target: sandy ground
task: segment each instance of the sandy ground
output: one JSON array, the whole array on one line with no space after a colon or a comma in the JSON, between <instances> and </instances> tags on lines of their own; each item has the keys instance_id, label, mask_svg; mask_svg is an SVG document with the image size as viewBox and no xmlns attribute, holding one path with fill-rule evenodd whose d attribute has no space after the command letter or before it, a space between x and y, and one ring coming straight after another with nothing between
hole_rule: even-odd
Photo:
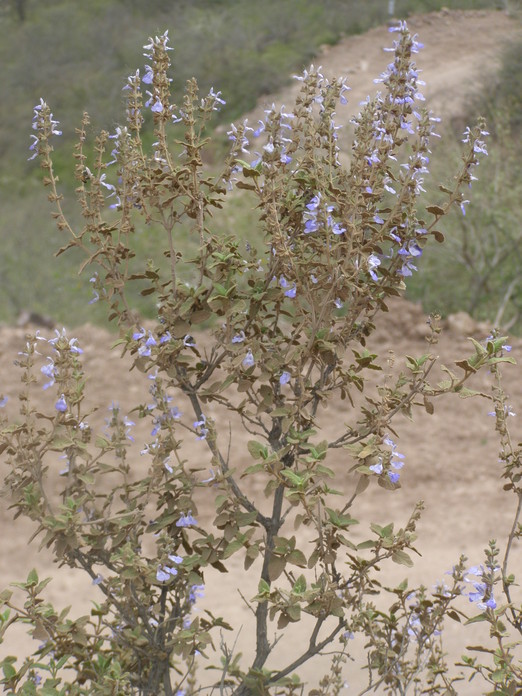
<instances>
[{"instance_id":1,"label":"sandy ground","mask_svg":"<svg viewBox=\"0 0 522 696\"><path fill-rule=\"evenodd\" d=\"M355 538L365 539L365 521L405 523L416 501L424 499L426 508L420 524L417 548L421 553L412 572L398 565L385 570L382 583L390 585L408 575L413 585L421 582L431 588L464 552L472 565L482 562L482 551L491 537L503 542L511 525L517 502L502 490L494 420L486 415L491 409L485 400L446 397L437 402L434 415L418 412L413 423L402 417L395 423L400 439L400 450L406 457L401 489L391 493L372 485L358 501L352 515L361 520L360 531L354 532ZM516 22L502 13L470 12L444 12L411 19L410 24L426 47L417 59L427 85L424 91L435 111L446 117L458 114L463 96L472 88L479 71L493 69L502 45L517 29ZM26 544L34 526L21 518L13 522L7 499L0 500L1 543L0 548L0 589L10 582L23 579L31 568L36 566L41 577L56 574L46 596L59 606L73 604L76 615L87 610L97 591L81 573L66 569L54 570L49 554ZM84 351L84 365L89 378L88 394L91 403L101 405L102 411L90 420L102 426L106 407L115 399L127 410L142 398L144 384L141 376L128 371L129 364L109 348L112 338L108 332L91 326L82 326L73 331ZM348 74L351 93L352 112L374 87L372 80L383 70L389 58L380 49L392 43L385 28L379 28L329 49L318 60L328 74ZM253 596L258 581L254 573L244 578L241 557L232 557L229 574L215 579L208 573L206 597L199 605L226 617L234 627L234 634L226 638L230 646L239 633L238 646L247 657L252 651L253 637L251 613L238 594L239 587L247 598ZM391 350L398 356L426 353L424 314L419 307L398 299L391 313L382 317L372 341L383 357ZM9 408L16 408L18 374L12 363L24 342L24 329L0 326L0 391L11 398ZM488 329L457 316L448 326L436 350L441 362L449 365L473 351L466 335L484 338ZM470 627L464 631L448 625L447 646L451 658L458 659L466 644L488 640L484 629ZM286 630L268 667L283 667L304 644L303 629ZM506 369L510 403L516 413L522 413L522 374L518 366ZM23 630L17 630L0 647L0 656L27 652L32 643ZM357 663L361 658L362 646L352 646L356 662L346 664L345 677L350 688L346 693L358 693L364 684ZM134 466L145 466L139 452L149 432L137 427ZM250 436L234 432L233 456L242 457ZM326 664L314 662L302 670L311 687ZM344 453L336 451L331 462L340 473L347 465ZM476 681L471 686L463 683L458 693L474 695L484 691ZM520 545L514 547L512 571L522 573ZM475 379L475 388L486 390L492 376L483 373ZM514 441L521 440L519 418L512 419ZM515 358L521 355L522 339L511 339ZM292 92L274 96L274 100L291 104ZM346 403L333 404L331 413L342 413ZM202 509L199 514L210 519L211 509ZM39 400L53 398L40 391Z\"/></svg>"}]
</instances>

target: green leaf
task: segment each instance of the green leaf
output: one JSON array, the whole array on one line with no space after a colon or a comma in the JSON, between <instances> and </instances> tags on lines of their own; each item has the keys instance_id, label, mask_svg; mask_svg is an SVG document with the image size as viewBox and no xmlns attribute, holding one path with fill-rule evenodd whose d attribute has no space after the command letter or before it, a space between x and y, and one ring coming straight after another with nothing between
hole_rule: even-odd
<instances>
[{"instance_id":1,"label":"green leaf","mask_svg":"<svg viewBox=\"0 0 522 696\"><path fill-rule=\"evenodd\" d=\"M355 524L358 524L358 521L353 518L349 515L344 515L339 512L329 508L325 508L328 515L330 521L334 526L339 527L343 529Z\"/></svg>"},{"instance_id":2,"label":"green leaf","mask_svg":"<svg viewBox=\"0 0 522 696\"><path fill-rule=\"evenodd\" d=\"M260 443L251 439L247 444L247 447L250 454L255 460L261 458L266 459L268 453L266 447Z\"/></svg>"},{"instance_id":3,"label":"green leaf","mask_svg":"<svg viewBox=\"0 0 522 696\"><path fill-rule=\"evenodd\" d=\"M271 581L276 580L281 574L283 572L286 565L286 560L281 557L272 555L269 562L268 569L269 577Z\"/></svg>"},{"instance_id":4,"label":"green leaf","mask_svg":"<svg viewBox=\"0 0 522 696\"><path fill-rule=\"evenodd\" d=\"M258 587L258 594L260 595L265 594L269 594L270 592L270 585L263 579L262 578L259 582Z\"/></svg>"},{"instance_id":5,"label":"green leaf","mask_svg":"<svg viewBox=\"0 0 522 696\"><path fill-rule=\"evenodd\" d=\"M306 582L304 575L300 575L299 577L294 584L292 588L292 593L297 594L303 594L306 590L307 585Z\"/></svg>"},{"instance_id":6,"label":"green leaf","mask_svg":"<svg viewBox=\"0 0 522 696\"><path fill-rule=\"evenodd\" d=\"M0 602L3 603L7 602L11 599L13 592L7 589L4 589L0 594Z\"/></svg>"},{"instance_id":7,"label":"green leaf","mask_svg":"<svg viewBox=\"0 0 522 696\"><path fill-rule=\"evenodd\" d=\"M292 622L296 622L300 620L301 616L301 608L300 606L296 604L297 605L292 605L288 606L285 610Z\"/></svg>"},{"instance_id":8,"label":"green leaf","mask_svg":"<svg viewBox=\"0 0 522 696\"><path fill-rule=\"evenodd\" d=\"M408 567L413 567L413 562L409 555L405 552L401 550L396 550L392 555L392 561L398 564L404 565Z\"/></svg>"},{"instance_id":9,"label":"green leaf","mask_svg":"<svg viewBox=\"0 0 522 696\"><path fill-rule=\"evenodd\" d=\"M484 621L488 620L487 614L483 613L469 619L465 622L465 625L467 625Z\"/></svg>"},{"instance_id":10,"label":"green leaf","mask_svg":"<svg viewBox=\"0 0 522 696\"><path fill-rule=\"evenodd\" d=\"M243 547L242 541L238 540L234 540L228 544L224 551L223 555L223 559L229 558L231 556Z\"/></svg>"},{"instance_id":11,"label":"green leaf","mask_svg":"<svg viewBox=\"0 0 522 696\"><path fill-rule=\"evenodd\" d=\"M9 680L15 677L17 673L17 671L13 666L11 662L9 656L1 663L2 667L2 670L6 679Z\"/></svg>"},{"instance_id":12,"label":"green leaf","mask_svg":"<svg viewBox=\"0 0 522 696\"><path fill-rule=\"evenodd\" d=\"M259 472L259 471L263 471L265 467L265 463L257 463L247 467L241 475L242 478L248 475Z\"/></svg>"},{"instance_id":13,"label":"green leaf","mask_svg":"<svg viewBox=\"0 0 522 696\"><path fill-rule=\"evenodd\" d=\"M39 580L38 575L36 569L32 569L29 573L27 579L26 585L34 586L38 584Z\"/></svg>"},{"instance_id":14,"label":"green leaf","mask_svg":"<svg viewBox=\"0 0 522 696\"><path fill-rule=\"evenodd\" d=\"M298 488L302 487L305 480L303 476L289 469L284 469L281 471L281 475L290 480L293 485Z\"/></svg>"},{"instance_id":15,"label":"green leaf","mask_svg":"<svg viewBox=\"0 0 522 696\"><path fill-rule=\"evenodd\" d=\"M300 567L307 567L307 561L305 556L298 548L289 554L286 559L290 564L296 565Z\"/></svg>"}]
</instances>

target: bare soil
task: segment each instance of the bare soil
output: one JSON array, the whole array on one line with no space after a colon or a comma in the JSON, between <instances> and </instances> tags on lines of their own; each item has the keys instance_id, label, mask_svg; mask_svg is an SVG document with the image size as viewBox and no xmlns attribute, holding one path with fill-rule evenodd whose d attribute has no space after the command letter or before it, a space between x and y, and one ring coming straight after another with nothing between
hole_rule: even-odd
<instances>
[{"instance_id":1,"label":"bare soil","mask_svg":"<svg viewBox=\"0 0 522 696\"><path fill-rule=\"evenodd\" d=\"M419 409L413 422L401 417L395 421L401 451L406 457L399 490L391 492L372 486L359 498L352 514L362 522L354 533L355 540L368 538L366 522L405 524L417 500L423 499L426 507L419 528L418 557L412 570L399 566L383 569L382 583L388 586L408 576L411 584L424 583L428 588L441 579L463 553L472 565L481 563L488 540L494 537L504 544L517 506L514 497L503 492L494 419L487 415L491 408L487 400L446 397L436 402L432 416ZM411 18L408 24L426 46L417 58L427 84L424 92L434 110L446 118L460 114L465 95L484 71L495 70L501 48L520 29L514 20L499 12L443 12ZM75 616L87 611L98 590L79 572L64 568L56 570L47 551L38 552L37 542L27 545L35 526L24 519L13 521L8 499L0 499L0 523L3 534L0 549L0 588L25 577L34 566L42 577L55 575L46 595L60 608L72 603ZM145 383L141 375L129 371L129 362L109 347L114 337L102 329L87 325L73 331L84 351L84 366L89 377L88 392L90 403L100 405L100 412L90 420L102 430L107 408L115 400L127 411L143 398ZM347 119L358 110L358 105L375 87L372 80L384 70L389 58L381 49L392 44L385 26L326 49L318 60L327 74L347 74L352 89L348 111L338 115ZM226 618L234 627L234 635L225 636L230 647L239 634L238 647L248 658L253 648L253 617L237 591L249 598L254 595L258 580L253 572L245 579L241 557L232 557L228 574L215 578L208 574L206 596L199 604ZM371 342L384 362L392 350L396 357L426 353L426 318L418 306L399 299L392 304L390 314L382 315ZM488 326L478 326L465 315L452 316L435 351L446 366L474 351L466 336L482 339L488 334ZM25 342L25 328L0 327L0 391L11 398L7 408L16 410L19 372L12 364ZM285 630L268 667L284 667L307 644L303 627ZM451 660L458 659L466 645L488 640L482 625L462 629L453 623L447 629L447 647ZM346 664L345 677L351 688L348 693L356 693L365 684L359 666L364 658L364 646L353 644L355 662ZM516 413L522 412L522 374L519 367L506 368L509 401ZM0 656L27 653L33 640L18 629L0 647ZM139 452L148 436L148 426L136 426L136 446L130 458L137 471L147 466ZM346 402L338 402L325 415L325 430L333 431L337 419L348 420L350 416ZM233 460L244 461L249 434L233 432ZM326 667L327 660L309 663L302 672L312 686ZM350 466L345 451L335 452L331 460L339 473ZM512 571L522 573L521 545L515 545L512 552ZM462 682L459 694L478 694L484 691L476 680L470 685ZM473 387L486 392L492 376L484 373L477 376ZM268 100L292 104L293 88ZM54 395L38 390L38 401L52 407ZM514 441L521 440L519 417L512 419ZM514 357L521 356L522 339L511 339ZM211 519L212 503L199 511L202 518ZM206 467L206 454L201 449L202 465Z\"/></svg>"}]
</instances>

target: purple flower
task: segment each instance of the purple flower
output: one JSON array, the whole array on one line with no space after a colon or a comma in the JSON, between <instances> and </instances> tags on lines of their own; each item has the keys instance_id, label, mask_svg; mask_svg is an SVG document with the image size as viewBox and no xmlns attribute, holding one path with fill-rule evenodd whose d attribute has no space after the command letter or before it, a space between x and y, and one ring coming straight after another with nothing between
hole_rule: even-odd
<instances>
[{"instance_id":1,"label":"purple flower","mask_svg":"<svg viewBox=\"0 0 522 696\"><path fill-rule=\"evenodd\" d=\"M211 468L209 469L210 475L210 476L202 481L202 483L210 483L214 481L215 481L216 477L214 470Z\"/></svg>"},{"instance_id":2,"label":"purple flower","mask_svg":"<svg viewBox=\"0 0 522 696\"><path fill-rule=\"evenodd\" d=\"M42 366L41 371L50 381L43 385L43 389L45 390L54 385L55 381L55 365L53 360L49 357L46 358L50 361L50 364Z\"/></svg>"},{"instance_id":3,"label":"purple flower","mask_svg":"<svg viewBox=\"0 0 522 696\"><path fill-rule=\"evenodd\" d=\"M164 468L171 474L173 473L173 469L169 462L169 458L168 456L164 459L163 464ZM152 435L154 436L155 433L153 431Z\"/></svg>"},{"instance_id":4,"label":"purple flower","mask_svg":"<svg viewBox=\"0 0 522 696\"><path fill-rule=\"evenodd\" d=\"M58 401L55 404L55 409L58 411L63 413L63 412L67 411L67 404L65 399L64 394L62 394Z\"/></svg>"},{"instance_id":5,"label":"purple flower","mask_svg":"<svg viewBox=\"0 0 522 696\"><path fill-rule=\"evenodd\" d=\"M487 590L487 585L484 583L473 583L474 589L475 587L475 592L468 592L469 601L476 603L479 608L484 609L488 608L495 609L497 605L496 601L492 595L485 601L484 601Z\"/></svg>"},{"instance_id":6,"label":"purple flower","mask_svg":"<svg viewBox=\"0 0 522 696\"><path fill-rule=\"evenodd\" d=\"M283 386L287 384L291 379L291 375L288 371L284 371L281 375L279 379L280 385Z\"/></svg>"},{"instance_id":7,"label":"purple flower","mask_svg":"<svg viewBox=\"0 0 522 696\"><path fill-rule=\"evenodd\" d=\"M156 100L152 106L150 107L152 112L156 113L160 113L163 112L164 108L159 98L156 98Z\"/></svg>"},{"instance_id":8,"label":"purple flower","mask_svg":"<svg viewBox=\"0 0 522 696\"><path fill-rule=\"evenodd\" d=\"M306 206L306 208L310 211L316 211L318 208L320 203L321 197L321 193L316 194Z\"/></svg>"},{"instance_id":9,"label":"purple flower","mask_svg":"<svg viewBox=\"0 0 522 696\"><path fill-rule=\"evenodd\" d=\"M214 91L213 87L211 87L208 97L213 100L212 110L217 111L219 110L221 105L225 105L226 101L221 97L221 91L215 92Z\"/></svg>"},{"instance_id":10,"label":"purple flower","mask_svg":"<svg viewBox=\"0 0 522 696\"><path fill-rule=\"evenodd\" d=\"M196 343L194 339L191 335L187 334L184 338L183 341L183 345L186 347L195 347Z\"/></svg>"},{"instance_id":11,"label":"purple flower","mask_svg":"<svg viewBox=\"0 0 522 696\"><path fill-rule=\"evenodd\" d=\"M56 328L55 332L56 336L52 339L47 340L49 341L47 342L55 347L58 342L61 339L67 340L70 352L76 354L83 354L83 350L77 345L78 341L76 338L67 339L66 331L64 327L60 333Z\"/></svg>"},{"instance_id":12,"label":"purple flower","mask_svg":"<svg viewBox=\"0 0 522 696\"><path fill-rule=\"evenodd\" d=\"M395 484L396 483L397 483L400 477L400 476L398 473L389 471L388 474L388 476L391 482Z\"/></svg>"},{"instance_id":13,"label":"purple flower","mask_svg":"<svg viewBox=\"0 0 522 696\"><path fill-rule=\"evenodd\" d=\"M195 603L197 599L202 598L204 595L204 585L193 585L190 592L189 596L189 600L191 603Z\"/></svg>"},{"instance_id":14,"label":"purple flower","mask_svg":"<svg viewBox=\"0 0 522 696\"><path fill-rule=\"evenodd\" d=\"M368 259L368 265L369 273L372 279L377 282L379 279L377 274L374 269L381 265L381 261L375 254L371 254Z\"/></svg>"},{"instance_id":15,"label":"purple flower","mask_svg":"<svg viewBox=\"0 0 522 696\"><path fill-rule=\"evenodd\" d=\"M378 463L373 465L369 466L369 469L373 472L379 475L382 474L383 468L382 461L379 457L379 459Z\"/></svg>"},{"instance_id":16,"label":"purple flower","mask_svg":"<svg viewBox=\"0 0 522 696\"><path fill-rule=\"evenodd\" d=\"M231 341L233 344L242 343L245 339L246 338L245 333L242 329L239 334L237 334L233 337Z\"/></svg>"},{"instance_id":17,"label":"purple flower","mask_svg":"<svg viewBox=\"0 0 522 696\"><path fill-rule=\"evenodd\" d=\"M294 282L294 285L284 293L285 296L291 298L295 298L296 296L296 286Z\"/></svg>"},{"instance_id":18,"label":"purple flower","mask_svg":"<svg viewBox=\"0 0 522 696\"><path fill-rule=\"evenodd\" d=\"M173 339L169 331L167 331L161 336L159 341L161 345Z\"/></svg>"},{"instance_id":19,"label":"purple flower","mask_svg":"<svg viewBox=\"0 0 522 696\"><path fill-rule=\"evenodd\" d=\"M255 359L250 349L242 362L243 366L247 368L248 368L252 367L255 363Z\"/></svg>"},{"instance_id":20,"label":"purple flower","mask_svg":"<svg viewBox=\"0 0 522 696\"><path fill-rule=\"evenodd\" d=\"M181 556L177 556L177 555L172 554L167 557L174 563L179 564L180 564L183 562L183 558Z\"/></svg>"},{"instance_id":21,"label":"purple flower","mask_svg":"<svg viewBox=\"0 0 522 696\"><path fill-rule=\"evenodd\" d=\"M8 401L8 397L1 397L0 400L0 408L4 408Z\"/></svg>"},{"instance_id":22,"label":"purple flower","mask_svg":"<svg viewBox=\"0 0 522 696\"><path fill-rule=\"evenodd\" d=\"M204 414L201 414L201 419L193 423L193 425L199 433L197 439L200 440L204 440L208 434L208 430L205 426L206 422L206 418Z\"/></svg>"},{"instance_id":23,"label":"purple flower","mask_svg":"<svg viewBox=\"0 0 522 696\"><path fill-rule=\"evenodd\" d=\"M406 261L402 266L402 267L398 272L401 276L407 277L412 276L413 271L417 271L417 267L410 261Z\"/></svg>"},{"instance_id":24,"label":"purple flower","mask_svg":"<svg viewBox=\"0 0 522 696\"><path fill-rule=\"evenodd\" d=\"M156 579L160 582L167 582L171 580L173 576L177 575L178 571L174 568L169 567L165 565L158 567L156 575Z\"/></svg>"},{"instance_id":25,"label":"purple flower","mask_svg":"<svg viewBox=\"0 0 522 696\"><path fill-rule=\"evenodd\" d=\"M176 526L181 528L193 526L197 525L197 521L192 515L190 511L186 514L182 514L181 518L176 522Z\"/></svg>"},{"instance_id":26,"label":"purple flower","mask_svg":"<svg viewBox=\"0 0 522 696\"><path fill-rule=\"evenodd\" d=\"M149 65L145 65L145 74L142 79L142 82L146 84L152 84L153 82L154 75L153 70Z\"/></svg>"},{"instance_id":27,"label":"purple flower","mask_svg":"<svg viewBox=\"0 0 522 696\"><path fill-rule=\"evenodd\" d=\"M259 125L260 124L258 128L253 131L254 138L255 137L259 137L259 136L265 129L265 125L264 121L260 120L258 120Z\"/></svg>"}]
</instances>

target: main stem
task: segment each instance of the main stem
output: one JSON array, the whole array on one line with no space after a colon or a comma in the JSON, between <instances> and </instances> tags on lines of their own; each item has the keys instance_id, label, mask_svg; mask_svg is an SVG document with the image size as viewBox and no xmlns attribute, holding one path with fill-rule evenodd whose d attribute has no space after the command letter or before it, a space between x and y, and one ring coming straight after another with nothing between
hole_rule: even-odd
<instances>
[{"instance_id":1,"label":"main stem","mask_svg":"<svg viewBox=\"0 0 522 696\"><path fill-rule=\"evenodd\" d=\"M275 492L272 513L267 530L266 544L261 577L269 586L271 584L269 573L269 565L274 545L274 538L277 534L281 525L282 509L284 494L284 485L279 485ZM268 638L268 602L259 602L256 611L256 655L251 670L258 670L263 667L269 655L271 650ZM233 696L248 696L252 693L250 687L242 683L234 692Z\"/></svg>"}]
</instances>

